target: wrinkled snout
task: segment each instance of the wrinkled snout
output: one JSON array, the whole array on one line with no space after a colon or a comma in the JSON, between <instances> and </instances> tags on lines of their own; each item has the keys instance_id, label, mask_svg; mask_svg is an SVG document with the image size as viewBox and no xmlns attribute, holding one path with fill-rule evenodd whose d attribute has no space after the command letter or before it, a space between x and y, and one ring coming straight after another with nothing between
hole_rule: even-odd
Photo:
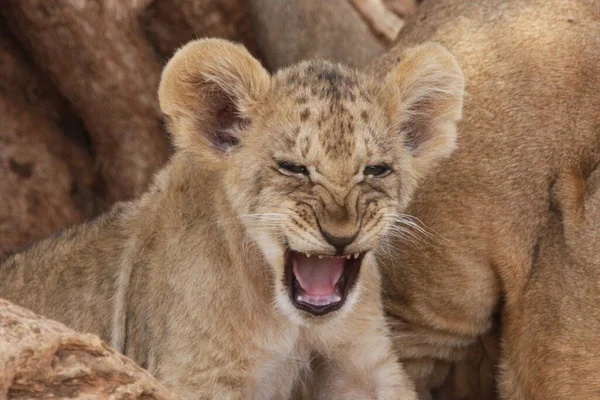
<instances>
[{"instance_id":1,"label":"wrinkled snout","mask_svg":"<svg viewBox=\"0 0 600 400\"><path fill-rule=\"evenodd\" d=\"M357 196L357 191L353 191L345 195L333 194L329 192L323 193L321 197L322 201L322 208L319 213L317 221L319 228L324 240L335 248L338 255L343 255L346 248L354 242L358 235L361 227L361 219L358 211Z\"/></svg>"}]
</instances>

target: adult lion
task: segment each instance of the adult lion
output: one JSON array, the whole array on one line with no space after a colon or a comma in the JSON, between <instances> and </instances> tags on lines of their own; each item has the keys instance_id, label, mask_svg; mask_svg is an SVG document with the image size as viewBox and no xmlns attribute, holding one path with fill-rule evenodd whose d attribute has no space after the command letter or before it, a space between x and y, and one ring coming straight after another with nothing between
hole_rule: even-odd
<instances>
[{"instance_id":1,"label":"adult lion","mask_svg":"<svg viewBox=\"0 0 600 400\"><path fill-rule=\"evenodd\" d=\"M459 129L458 149L450 159L440 164L419 189L407 213L419 219L427 231L409 247L399 241L395 246L399 256L387 261L384 270L386 309L392 328L397 353L423 393L441 384L453 362L462 359L491 327L495 314L500 313L503 323L509 322L521 308L523 297L535 271L533 267L538 248L538 237L544 234L550 216L552 188L558 176L566 171L580 171L583 180L598 162L600 150L600 8L597 0L549 0L509 1L434 0L424 2L413 20L402 31L394 49L370 67L375 71L383 71L402 57L402 50L416 43L435 41L445 45L459 60L467 80L464 117ZM512 399L506 379L518 382L523 371L516 369L502 375L500 397ZM538 366L528 379L546 376L555 365L547 363ZM599 332L582 329L564 339L576 342ZM583 319L588 317L586 309L570 301L568 310ZM565 372L560 379L569 386L577 375ZM503 340L516 345L521 338L504 336ZM561 298L561 291L552 291L547 298ZM518 334L519 330L512 329L504 335ZM527 334L537 334L534 326ZM554 398L573 398L556 394Z\"/></svg>"}]
</instances>

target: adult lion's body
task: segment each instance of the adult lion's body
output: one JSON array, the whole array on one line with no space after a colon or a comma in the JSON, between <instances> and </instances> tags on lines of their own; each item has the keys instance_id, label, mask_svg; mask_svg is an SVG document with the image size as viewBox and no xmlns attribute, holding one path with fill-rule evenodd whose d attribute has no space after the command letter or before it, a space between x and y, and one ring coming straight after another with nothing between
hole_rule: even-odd
<instances>
[{"instance_id":1,"label":"adult lion's body","mask_svg":"<svg viewBox=\"0 0 600 400\"><path fill-rule=\"evenodd\" d=\"M503 319L510 318L513 308L518 305L529 281L538 238L549 216L550 190L559 172L575 168L587 174L598 161L600 149L600 10L598 2L577 0L481 1L432 0L423 2L414 19L401 32L395 48L372 66L375 71L397 61L401 49L423 41L436 41L448 47L458 58L466 77L465 115L459 127L460 135L457 152L437 168L417 193L407 213L417 217L435 237L424 237L412 245L396 244L402 259L388 263L384 283L386 310L393 327L397 352L421 388L434 387L444 378L452 361L462 359L466 349L491 327L494 314L501 311ZM573 342L583 337L573 336Z\"/></svg>"},{"instance_id":2,"label":"adult lion's body","mask_svg":"<svg viewBox=\"0 0 600 400\"><path fill-rule=\"evenodd\" d=\"M553 191L553 206L549 223L540 236L532 273L526 290L503 324L504 337L501 370L501 391L506 399L523 400L581 400L596 399L600 397L600 385L598 368L600 364L600 310L598 306L600 292L600 168L596 168L585 182L579 170L567 171L561 174Z\"/></svg>"}]
</instances>

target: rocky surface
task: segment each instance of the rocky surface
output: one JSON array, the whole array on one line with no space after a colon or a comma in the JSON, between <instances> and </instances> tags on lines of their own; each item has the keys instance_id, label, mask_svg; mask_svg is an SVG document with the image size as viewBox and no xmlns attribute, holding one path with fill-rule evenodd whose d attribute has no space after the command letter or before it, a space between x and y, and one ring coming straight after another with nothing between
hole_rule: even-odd
<instances>
[{"instance_id":1,"label":"rocky surface","mask_svg":"<svg viewBox=\"0 0 600 400\"><path fill-rule=\"evenodd\" d=\"M0 399L88 399L92 398L115 399L165 400L175 398L146 371L127 358L112 349L95 335L79 334L59 323L39 316L22 308L0 299Z\"/></svg>"}]
</instances>

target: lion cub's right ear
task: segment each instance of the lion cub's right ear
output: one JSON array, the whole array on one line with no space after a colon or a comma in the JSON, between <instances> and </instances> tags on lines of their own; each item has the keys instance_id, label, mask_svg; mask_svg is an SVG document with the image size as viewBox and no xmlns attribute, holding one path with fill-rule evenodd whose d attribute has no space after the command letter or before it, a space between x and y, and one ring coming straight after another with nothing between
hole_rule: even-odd
<instances>
[{"instance_id":1,"label":"lion cub's right ear","mask_svg":"<svg viewBox=\"0 0 600 400\"><path fill-rule=\"evenodd\" d=\"M158 93L161 110L168 118L176 147L216 155L224 154L227 149L238 144L244 131L252 121L256 109L266 97L270 84L270 75L261 65L243 46L219 39L203 39L192 41L176 52L163 71Z\"/></svg>"}]
</instances>

